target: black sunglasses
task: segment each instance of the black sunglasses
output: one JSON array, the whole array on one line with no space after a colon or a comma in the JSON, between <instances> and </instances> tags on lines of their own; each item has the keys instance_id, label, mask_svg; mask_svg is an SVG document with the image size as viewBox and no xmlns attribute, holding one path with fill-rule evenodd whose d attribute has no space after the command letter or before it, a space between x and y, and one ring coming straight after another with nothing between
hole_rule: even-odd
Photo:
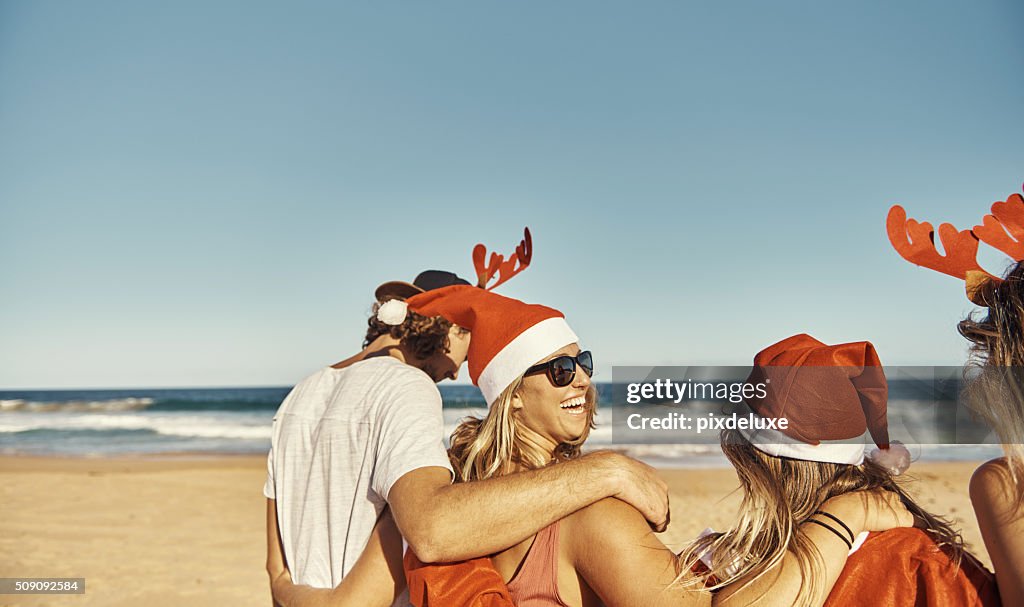
<instances>
[{"instance_id":1,"label":"black sunglasses","mask_svg":"<svg viewBox=\"0 0 1024 607\"><path fill-rule=\"evenodd\" d=\"M557 387L565 387L572 383L575 377L577 364L585 371L589 378L593 376L593 366L592 353L588 351L582 351L577 356L562 355L545 362L534 365L526 370L524 375L530 375L545 372L553 385Z\"/></svg>"}]
</instances>

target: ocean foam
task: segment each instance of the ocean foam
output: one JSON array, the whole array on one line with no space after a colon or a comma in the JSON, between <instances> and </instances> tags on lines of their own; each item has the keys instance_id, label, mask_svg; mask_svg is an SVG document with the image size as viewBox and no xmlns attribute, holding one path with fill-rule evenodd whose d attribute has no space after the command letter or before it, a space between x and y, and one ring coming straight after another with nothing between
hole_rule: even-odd
<instances>
[{"instance_id":1,"label":"ocean foam","mask_svg":"<svg viewBox=\"0 0 1024 607\"><path fill-rule=\"evenodd\" d=\"M102 431L119 430L131 431L148 430L162 435L183 437L240 439L253 440L269 440L271 433L270 420L252 419L249 415L242 419L232 419L225 416L140 415L82 414L64 416L38 415L29 414L13 419L7 418L0 421L0 433L9 434L37 430L98 430Z\"/></svg>"},{"instance_id":2,"label":"ocean foam","mask_svg":"<svg viewBox=\"0 0 1024 607\"><path fill-rule=\"evenodd\" d=\"M72 412L135 411L144 410L153 404L156 400L146 397L130 397L126 398L99 400L45 401L35 401L19 399L0 400L0 411L55 412Z\"/></svg>"}]
</instances>

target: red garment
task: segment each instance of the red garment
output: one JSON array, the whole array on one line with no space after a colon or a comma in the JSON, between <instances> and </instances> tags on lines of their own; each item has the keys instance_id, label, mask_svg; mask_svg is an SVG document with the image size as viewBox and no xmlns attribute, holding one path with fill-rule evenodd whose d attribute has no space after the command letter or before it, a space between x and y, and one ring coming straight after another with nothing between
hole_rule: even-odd
<instances>
[{"instance_id":1,"label":"red garment","mask_svg":"<svg viewBox=\"0 0 1024 607\"><path fill-rule=\"evenodd\" d=\"M493 566L489 558L479 558L456 563L436 564L423 564L409 549L405 555L404 566L411 602L415 607L516 607L501 576Z\"/></svg>"},{"instance_id":2,"label":"red garment","mask_svg":"<svg viewBox=\"0 0 1024 607\"><path fill-rule=\"evenodd\" d=\"M972 557L965 554L958 570L947 555L926 532L915 528L897 528L886 532L870 534L861 547L849 557L847 563L826 602L825 607L855 606L872 607L882 606L901 607L997 607L1001 605L994 576Z\"/></svg>"}]
</instances>

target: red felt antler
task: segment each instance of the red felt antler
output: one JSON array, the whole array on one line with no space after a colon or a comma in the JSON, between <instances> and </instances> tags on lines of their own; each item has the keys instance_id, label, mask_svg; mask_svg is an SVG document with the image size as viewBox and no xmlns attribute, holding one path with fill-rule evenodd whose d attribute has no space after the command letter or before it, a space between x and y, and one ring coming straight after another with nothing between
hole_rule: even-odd
<instances>
[{"instance_id":1,"label":"red felt antler","mask_svg":"<svg viewBox=\"0 0 1024 607\"><path fill-rule=\"evenodd\" d=\"M485 264L487 249L483 244L477 244L474 248L472 256L478 279L478 286L491 291L525 269L530 264L532 257L532 241L530 232L528 228L524 228L524 238L516 248L512 256L506 261L503 255L492 252L489 261ZM488 287L487 285L495 276L499 276L497 282Z\"/></svg>"},{"instance_id":2,"label":"red felt antler","mask_svg":"<svg viewBox=\"0 0 1024 607\"><path fill-rule=\"evenodd\" d=\"M974 303L985 306L989 305L1001 280L982 269L976 259L979 242L983 242L1005 253L1018 262L1024 261L1024 198L1019 194L1013 194L1004 201L993 202L990 215L985 216L982 223L971 230L958 231L952 224L941 224L939 234L946 255L941 255L935 248L933 227L928 222L920 223L912 219L907 219L904 209L898 205L891 207L887 219L887 231L890 242L901 256L910 262L965 280L968 298Z\"/></svg>"},{"instance_id":3,"label":"red felt antler","mask_svg":"<svg viewBox=\"0 0 1024 607\"><path fill-rule=\"evenodd\" d=\"M1024 261L1024 198L1019 194L1012 194L1007 200L993 203L990 214L984 217L983 224L974 227L973 232L980 240L1012 257L1016 261Z\"/></svg>"},{"instance_id":4,"label":"red felt antler","mask_svg":"<svg viewBox=\"0 0 1024 607\"><path fill-rule=\"evenodd\" d=\"M941 255L935 247L933 226L929 223L907 219L905 210L898 204L890 209L887 219L887 231L890 242L901 256L912 263L964 280L968 299L979 305L987 305L992 287L999 283L1000 279L983 270L976 261L979 239L971 230L959 231L949 223L941 224L938 231L946 255Z\"/></svg>"},{"instance_id":5,"label":"red felt antler","mask_svg":"<svg viewBox=\"0 0 1024 607\"><path fill-rule=\"evenodd\" d=\"M976 260L979 239L969 230L958 231L952 224L945 223L940 226L939 234L946 255L941 254L935 247L933 226L928 222L918 222L913 219L907 219L905 210L897 204L890 209L887 219L887 231L889 239L895 249L903 258L913 263L966 281L967 272L976 271L984 272Z\"/></svg>"}]
</instances>

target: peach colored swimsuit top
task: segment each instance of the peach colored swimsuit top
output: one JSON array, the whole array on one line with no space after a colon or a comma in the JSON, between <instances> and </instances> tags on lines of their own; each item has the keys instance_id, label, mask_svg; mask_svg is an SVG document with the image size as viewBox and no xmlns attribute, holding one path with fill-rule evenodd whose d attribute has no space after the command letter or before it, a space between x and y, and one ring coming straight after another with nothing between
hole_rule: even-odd
<instances>
[{"instance_id":1,"label":"peach colored swimsuit top","mask_svg":"<svg viewBox=\"0 0 1024 607\"><path fill-rule=\"evenodd\" d=\"M538 533L517 574L507 583L507 587L517 607L568 607L558 593L559 522L557 521Z\"/></svg>"}]
</instances>

